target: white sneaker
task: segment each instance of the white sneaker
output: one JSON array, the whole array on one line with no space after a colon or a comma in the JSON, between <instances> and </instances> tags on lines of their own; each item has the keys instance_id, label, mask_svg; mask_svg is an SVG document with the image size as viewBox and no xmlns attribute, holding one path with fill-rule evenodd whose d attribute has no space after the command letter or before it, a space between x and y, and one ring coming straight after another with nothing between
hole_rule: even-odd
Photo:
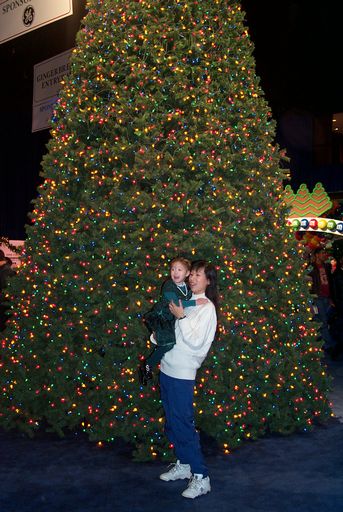
<instances>
[{"instance_id":1,"label":"white sneaker","mask_svg":"<svg viewBox=\"0 0 343 512\"><path fill-rule=\"evenodd\" d=\"M193 499L199 496L206 494L211 491L210 480L208 476L204 478L202 474L194 474L190 480L187 488L183 491L182 496L186 498L190 498Z\"/></svg>"},{"instance_id":2,"label":"white sneaker","mask_svg":"<svg viewBox=\"0 0 343 512\"><path fill-rule=\"evenodd\" d=\"M160 479L166 481L173 481L181 479L187 479L191 478L192 474L190 469L190 465L186 464L181 464L179 460L177 460L177 462L170 465L171 467L168 471L160 475Z\"/></svg>"}]
</instances>

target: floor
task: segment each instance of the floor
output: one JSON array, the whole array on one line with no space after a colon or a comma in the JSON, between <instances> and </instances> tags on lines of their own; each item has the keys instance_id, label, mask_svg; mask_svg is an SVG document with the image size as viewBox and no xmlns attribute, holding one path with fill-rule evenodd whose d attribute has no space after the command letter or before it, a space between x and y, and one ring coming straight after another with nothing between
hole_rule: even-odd
<instances>
[{"instance_id":1,"label":"floor","mask_svg":"<svg viewBox=\"0 0 343 512\"><path fill-rule=\"evenodd\" d=\"M331 396L335 417L325 426L316 427L314 431L306 434L301 433L285 437L273 435L244 445L229 456L214 453L204 448L210 471L212 489L211 493L193 500L184 499L180 494L186 486L187 481L163 482L157 476L166 469L162 462L141 463L133 462L125 445L99 448L85 439L81 440L74 437L59 439L46 435L32 440L17 432L6 433L0 431L0 512L246 512L343 512L343 357L337 361L324 361L330 374L335 378Z\"/></svg>"}]
</instances>

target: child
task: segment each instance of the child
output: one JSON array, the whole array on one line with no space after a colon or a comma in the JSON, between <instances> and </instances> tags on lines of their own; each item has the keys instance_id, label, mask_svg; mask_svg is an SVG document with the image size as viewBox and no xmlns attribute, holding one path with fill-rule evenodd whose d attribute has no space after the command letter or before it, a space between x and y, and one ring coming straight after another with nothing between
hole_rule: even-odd
<instances>
[{"instance_id":1,"label":"child","mask_svg":"<svg viewBox=\"0 0 343 512\"><path fill-rule=\"evenodd\" d=\"M154 333L154 337L156 341L156 346L147 359L145 359L139 367L139 380L141 384L146 385L148 380L152 379L152 373L151 368L160 362L164 354L174 346L175 342L175 316L169 311L169 305L172 301L178 306L180 298L184 308L204 304L209 301L205 298L200 298L196 300L190 300L192 293L186 284L186 280L190 273L191 264L189 260L181 257L177 257L172 260L170 264L170 278L166 280L162 287L160 301L156 303L150 311L144 315L144 321L151 333Z\"/></svg>"}]
</instances>

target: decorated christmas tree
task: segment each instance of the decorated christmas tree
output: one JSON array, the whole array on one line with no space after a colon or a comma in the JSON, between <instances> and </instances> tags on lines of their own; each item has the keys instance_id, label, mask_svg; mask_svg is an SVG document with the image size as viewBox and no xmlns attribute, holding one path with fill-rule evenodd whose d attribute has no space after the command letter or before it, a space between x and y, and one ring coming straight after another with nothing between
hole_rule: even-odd
<instances>
[{"instance_id":1,"label":"decorated christmas tree","mask_svg":"<svg viewBox=\"0 0 343 512\"><path fill-rule=\"evenodd\" d=\"M197 425L227 452L245 439L255 439L268 431L285 433L310 429L315 421L324 422L331 414L327 396L329 381L321 365L321 343L311 319L308 290L299 245L286 221L288 211L283 198L283 186L288 177L280 150L274 142L275 125L256 74L253 47L239 2L227 0L182 1L178 0L90 0L71 58L71 74L65 80L52 122L51 137L42 164L42 178L27 234L22 266L8 288L14 307L2 340L0 426L25 430L30 434L42 428L63 434L69 431L85 432L91 440L112 441L122 437L133 444L137 458L169 457L171 453L164 436L157 374L152 386L140 387L137 376L138 360L148 353L148 334L141 317L157 299L171 259L177 255L212 261L218 270L221 299L218 333L204 367L199 373L196 400Z\"/></svg>"}]
</instances>

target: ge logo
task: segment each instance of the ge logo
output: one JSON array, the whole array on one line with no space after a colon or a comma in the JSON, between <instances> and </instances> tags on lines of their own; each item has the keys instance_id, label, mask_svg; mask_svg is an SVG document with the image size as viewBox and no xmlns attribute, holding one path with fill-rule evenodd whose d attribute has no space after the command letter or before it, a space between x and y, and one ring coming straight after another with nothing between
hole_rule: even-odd
<instances>
[{"instance_id":1,"label":"ge logo","mask_svg":"<svg viewBox=\"0 0 343 512\"><path fill-rule=\"evenodd\" d=\"M23 18L23 22L25 26L29 26L33 23L35 12L33 7L31 6L27 6L24 11Z\"/></svg>"}]
</instances>

